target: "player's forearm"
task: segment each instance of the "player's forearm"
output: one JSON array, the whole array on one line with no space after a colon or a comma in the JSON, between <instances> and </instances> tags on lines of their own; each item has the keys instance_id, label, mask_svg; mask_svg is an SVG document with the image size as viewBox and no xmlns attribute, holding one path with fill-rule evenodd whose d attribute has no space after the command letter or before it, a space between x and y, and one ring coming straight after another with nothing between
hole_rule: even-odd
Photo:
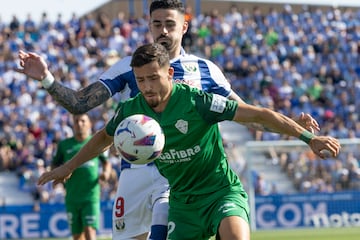
<instances>
[{"instance_id":1,"label":"player's forearm","mask_svg":"<svg viewBox=\"0 0 360 240\"><path fill-rule=\"evenodd\" d=\"M110 94L103 84L99 82L94 83L90 85L79 91L75 91L71 89L66 87L60 83L55 81L47 90L52 97L62 106L70 112L74 114L81 114L86 112L98 106L103 103L110 98Z\"/></svg>"},{"instance_id":2,"label":"player's forearm","mask_svg":"<svg viewBox=\"0 0 360 240\"><path fill-rule=\"evenodd\" d=\"M244 125L248 126L247 127L252 129L255 130L265 132L263 131L277 133L282 133L274 129L270 128L258 123L245 123ZM307 126L306 123L300 121L299 118L291 118L292 120L307 130L311 132L315 131L312 129L318 130L318 126L317 128L314 124L311 124Z\"/></svg>"},{"instance_id":3,"label":"player's forearm","mask_svg":"<svg viewBox=\"0 0 360 240\"><path fill-rule=\"evenodd\" d=\"M273 132L273 130L269 129L267 129L262 125L261 124L252 122L253 123L241 123L251 129L261 131L268 131ZM240 105L243 104L247 104L233 91L232 92L228 98L232 100L233 100L237 101Z\"/></svg>"},{"instance_id":4,"label":"player's forearm","mask_svg":"<svg viewBox=\"0 0 360 240\"><path fill-rule=\"evenodd\" d=\"M251 129L259 131L262 131L275 132L274 130L270 129L266 129L265 126L262 125L258 123L244 123L244 125Z\"/></svg>"},{"instance_id":5,"label":"player's forearm","mask_svg":"<svg viewBox=\"0 0 360 240\"><path fill-rule=\"evenodd\" d=\"M305 130L304 128L291 119L282 114L276 112L266 108L261 108L249 105L242 105L244 106L239 106L236 112L234 119L236 121L243 124L250 124L255 123L264 127L264 129L270 129L274 132L289 135L287 136L299 137Z\"/></svg>"},{"instance_id":6,"label":"player's forearm","mask_svg":"<svg viewBox=\"0 0 360 240\"><path fill-rule=\"evenodd\" d=\"M66 167L73 171L78 167L84 163L96 157L102 153L109 149L113 142L112 138L110 137L106 134L104 129L102 129L95 134L81 149L70 161L66 162Z\"/></svg>"},{"instance_id":7,"label":"player's forearm","mask_svg":"<svg viewBox=\"0 0 360 240\"><path fill-rule=\"evenodd\" d=\"M265 130L271 129L272 132L281 133L279 134L284 134L298 138L299 138L302 133L306 131L306 130L292 119L282 114L272 111L268 109L264 109L263 108L261 116L262 114L261 120L259 124L263 125Z\"/></svg>"}]
</instances>

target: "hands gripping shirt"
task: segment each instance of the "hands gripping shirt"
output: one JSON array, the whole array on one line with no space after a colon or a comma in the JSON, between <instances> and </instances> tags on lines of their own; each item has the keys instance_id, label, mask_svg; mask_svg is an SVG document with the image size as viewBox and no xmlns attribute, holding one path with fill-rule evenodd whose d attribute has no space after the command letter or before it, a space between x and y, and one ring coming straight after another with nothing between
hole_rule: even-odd
<instances>
[{"instance_id":1,"label":"hands gripping shirt","mask_svg":"<svg viewBox=\"0 0 360 240\"><path fill-rule=\"evenodd\" d=\"M114 116L109 122L106 127L107 133L113 136L118 123L124 118L131 115L139 113L147 115L157 120L163 129L165 136L165 146L162 155L155 162L161 174L168 179L171 189L171 196L175 196L178 198L185 198L189 196L196 195L210 194L223 189L234 188L242 188L241 183L229 166L225 154L217 122L225 120L232 120L237 108L237 102L229 100L222 96L215 94L209 94L183 84L174 84L172 94L168 104L165 109L161 114L157 114L149 107L141 94L120 104L119 105ZM213 151L217 149L220 151Z\"/></svg>"}]
</instances>

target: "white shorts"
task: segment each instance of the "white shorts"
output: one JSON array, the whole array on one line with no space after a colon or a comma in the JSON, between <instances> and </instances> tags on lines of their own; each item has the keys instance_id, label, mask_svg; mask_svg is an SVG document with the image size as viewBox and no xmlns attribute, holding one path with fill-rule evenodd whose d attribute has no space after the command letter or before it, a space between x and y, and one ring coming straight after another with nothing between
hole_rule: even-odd
<instances>
[{"instance_id":1,"label":"white shorts","mask_svg":"<svg viewBox=\"0 0 360 240\"><path fill-rule=\"evenodd\" d=\"M121 240L130 239L133 237L150 231L152 218L152 208L155 202L159 199L164 198L168 199L169 195L169 187L167 179L160 175L155 165L154 165L137 168L127 168L122 170L119 177L119 181L116 195L113 206L113 233L112 240Z\"/></svg>"}]
</instances>

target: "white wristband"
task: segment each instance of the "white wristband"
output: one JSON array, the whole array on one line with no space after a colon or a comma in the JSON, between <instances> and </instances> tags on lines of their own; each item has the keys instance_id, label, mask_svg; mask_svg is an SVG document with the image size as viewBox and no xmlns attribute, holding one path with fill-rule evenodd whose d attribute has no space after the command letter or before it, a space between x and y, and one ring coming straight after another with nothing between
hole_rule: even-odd
<instances>
[{"instance_id":1,"label":"white wristband","mask_svg":"<svg viewBox=\"0 0 360 240\"><path fill-rule=\"evenodd\" d=\"M46 89L47 89L54 83L55 79L53 75L49 72L46 76L41 82L42 86Z\"/></svg>"}]
</instances>

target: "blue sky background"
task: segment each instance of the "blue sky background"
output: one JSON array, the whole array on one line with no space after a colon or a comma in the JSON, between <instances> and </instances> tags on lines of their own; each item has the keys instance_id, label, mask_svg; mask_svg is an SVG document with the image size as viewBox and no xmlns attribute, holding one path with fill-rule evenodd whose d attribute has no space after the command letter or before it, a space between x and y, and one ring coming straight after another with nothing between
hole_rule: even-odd
<instances>
[{"instance_id":1,"label":"blue sky background","mask_svg":"<svg viewBox=\"0 0 360 240\"><path fill-rule=\"evenodd\" d=\"M2 7L0 9L0 18L2 22L9 22L14 14L22 21L25 20L28 13L31 13L33 21L39 21L42 13L47 12L49 20L55 20L59 12L63 14L63 20L68 20L74 12L79 16L88 12L109 1L110 0L6 0L6 3L3 2Z\"/></svg>"},{"instance_id":2,"label":"blue sky background","mask_svg":"<svg viewBox=\"0 0 360 240\"><path fill-rule=\"evenodd\" d=\"M63 17L63 20L68 20L74 12L79 16L80 16L111 0L2 0L2 6L0 9L0 18L2 22L9 22L14 14L22 21L26 19L27 14L30 12L34 21L39 21L42 13L46 11L50 20L56 20L58 13L62 13ZM313 4L317 5L340 6L354 6L360 7L360 0L288 0L232 0L235 2L255 2L289 4L311 5ZM208 2L210 3L215 0L200 0L204 3ZM221 1L223 0L216 0Z\"/></svg>"}]
</instances>

